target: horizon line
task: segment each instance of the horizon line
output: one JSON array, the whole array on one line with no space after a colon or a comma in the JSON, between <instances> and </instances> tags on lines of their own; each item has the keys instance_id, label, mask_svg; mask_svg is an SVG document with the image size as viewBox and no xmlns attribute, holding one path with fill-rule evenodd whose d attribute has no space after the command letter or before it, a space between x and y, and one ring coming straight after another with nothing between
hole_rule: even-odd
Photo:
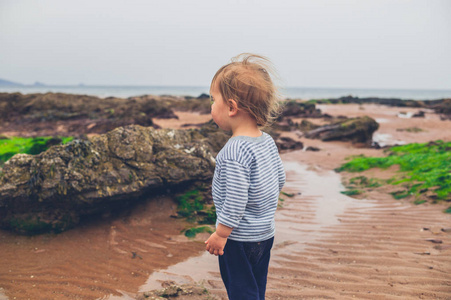
<instances>
[{"instance_id":1,"label":"horizon line","mask_svg":"<svg viewBox=\"0 0 451 300\"><path fill-rule=\"evenodd\" d=\"M0 85L0 88L9 87L13 88L16 87L68 87L132 87L137 88L156 87L169 88L167 87L188 88L208 88L208 85L147 85L125 84L85 84L81 83L77 84L45 84L40 82L36 82L39 84L24 84L4 85ZM396 90L403 91L401 90L436 91L451 91L451 88L404 88L406 87L398 88L370 87L336 87L314 86L288 86L279 88L280 90L297 88L295 89L330 89L345 90L349 89L358 90Z\"/></svg>"}]
</instances>

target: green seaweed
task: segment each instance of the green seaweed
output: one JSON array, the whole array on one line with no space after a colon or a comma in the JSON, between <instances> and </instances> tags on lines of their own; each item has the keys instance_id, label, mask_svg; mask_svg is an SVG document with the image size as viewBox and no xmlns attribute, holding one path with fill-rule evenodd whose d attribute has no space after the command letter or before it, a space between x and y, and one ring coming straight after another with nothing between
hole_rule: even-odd
<instances>
[{"instance_id":1,"label":"green seaweed","mask_svg":"<svg viewBox=\"0 0 451 300\"><path fill-rule=\"evenodd\" d=\"M38 154L46 150L50 147L49 142L54 137L38 137L32 138L14 137L9 138L0 140L0 164L4 163L17 153L22 153L34 155ZM56 137L61 140L61 144L67 143L73 139L73 137Z\"/></svg>"},{"instance_id":2,"label":"green seaweed","mask_svg":"<svg viewBox=\"0 0 451 300\"><path fill-rule=\"evenodd\" d=\"M332 104L332 102L328 99L311 99L307 101L304 103L320 104Z\"/></svg>"},{"instance_id":3,"label":"green seaweed","mask_svg":"<svg viewBox=\"0 0 451 300\"><path fill-rule=\"evenodd\" d=\"M362 191L361 190L353 189L354 190L341 191L340 193L350 196L362 194Z\"/></svg>"},{"instance_id":4,"label":"green seaweed","mask_svg":"<svg viewBox=\"0 0 451 300\"><path fill-rule=\"evenodd\" d=\"M26 220L22 219L14 218L9 221L9 226L15 230L21 232L32 234L49 231L52 229L52 225L46 222L40 221L39 217L35 218L30 217Z\"/></svg>"},{"instance_id":5,"label":"green seaweed","mask_svg":"<svg viewBox=\"0 0 451 300\"><path fill-rule=\"evenodd\" d=\"M204 210L200 212L203 214L203 218L202 218L199 220L198 221L199 224L215 224L216 222L216 211L214 205L212 205L212 206L206 209L204 207Z\"/></svg>"},{"instance_id":6,"label":"green seaweed","mask_svg":"<svg viewBox=\"0 0 451 300\"><path fill-rule=\"evenodd\" d=\"M197 235L195 234L206 232L211 234L214 231L208 226L203 226L199 227L195 227L184 230L184 235L189 238L193 238Z\"/></svg>"},{"instance_id":7,"label":"green seaweed","mask_svg":"<svg viewBox=\"0 0 451 300\"><path fill-rule=\"evenodd\" d=\"M438 200L450 200L451 188L451 142L444 142L439 140L428 143L416 143L400 146L392 147L387 150L389 156L383 157L366 157L363 155L351 157L351 160L335 170L338 172L344 171L353 172L358 172L377 167L385 169L393 165L399 165L402 177L396 176L387 181L387 183L395 185L405 184L405 190L396 192L391 194L397 199L405 198L410 195L418 196L423 192L429 190L436 194Z\"/></svg>"},{"instance_id":8,"label":"green seaweed","mask_svg":"<svg viewBox=\"0 0 451 300\"><path fill-rule=\"evenodd\" d=\"M372 187L378 187L382 186L382 185L378 179L372 178L368 178L365 176L357 176L359 177L354 177L350 179L350 183L352 184L359 185L371 188Z\"/></svg>"},{"instance_id":9,"label":"green seaweed","mask_svg":"<svg viewBox=\"0 0 451 300\"><path fill-rule=\"evenodd\" d=\"M184 217L188 217L193 215L194 213L203 209L202 198L199 193L199 190L191 190L187 192L176 198L178 202L178 214Z\"/></svg>"},{"instance_id":10,"label":"green seaweed","mask_svg":"<svg viewBox=\"0 0 451 300\"><path fill-rule=\"evenodd\" d=\"M73 227L74 223L73 219L69 215L65 214L56 222L48 222L44 221L38 216L28 216L25 218L11 218L8 222L10 228L17 232L24 234L31 235L38 234L46 232L50 232L59 233Z\"/></svg>"},{"instance_id":11,"label":"green seaweed","mask_svg":"<svg viewBox=\"0 0 451 300\"><path fill-rule=\"evenodd\" d=\"M187 191L175 198L178 203L178 208L177 212L179 216L186 218L190 222L198 224L206 224L210 225L215 224L216 220L216 213L214 205L208 205L205 200L200 189L204 189L202 187L198 187ZM191 238L195 237L197 233L205 232L212 233L212 229L208 226L201 226L199 227L193 227L182 231L187 237Z\"/></svg>"},{"instance_id":12,"label":"green seaweed","mask_svg":"<svg viewBox=\"0 0 451 300\"><path fill-rule=\"evenodd\" d=\"M287 193L283 191L281 191L282 194L286 196L292 198L290 197L294 197L296 195L293 193Z\"/></svg>"},{"instance_id":13,"label":"green seaweed","mask_svg":"<svg viewBox=\"0 0 451 300\"><path fill-rule=\"evenodd\" d=\"M397 131L404 131L411 132L415 133L424 131L423 129L416 127L409 127L407 128L398 128Z\"/></svg>"},{"instance_id":14,"label":"green seaweed","mask_svg":"<svg viewBox=\"0 0 451 300\"><path fill-rule=\"evenodd\" d=\"M196 222L200 224L215 224L216 220L216 213L214 205L208 205L202 196L202 192L198 189L194 188L176 197L176 200L178 204L178 209L177 211L178 215L187 218L188 221L192 222Z\"/></svg>"}]
</instances>

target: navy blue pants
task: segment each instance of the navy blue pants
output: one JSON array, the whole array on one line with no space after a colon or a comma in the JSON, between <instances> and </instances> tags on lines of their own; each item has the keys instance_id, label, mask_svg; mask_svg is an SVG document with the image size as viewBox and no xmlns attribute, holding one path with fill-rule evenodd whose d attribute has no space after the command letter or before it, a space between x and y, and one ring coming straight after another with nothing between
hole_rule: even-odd
<instances>
[{"instance_id":1,"label":"navy blue pants","mask_svg":"<svg viewBox=\"0 0 451 300\"><path fill-rule=\"evenodd\" d=\"M270 251L273 245L274 237L265 241L259 242L241 242L228 240L224 249L224 255L219 256L219 263L221 276L227 291L228 296L230 300L264 300L266 288L268 268L270 257Z\"/></svg>"}]
</instances>

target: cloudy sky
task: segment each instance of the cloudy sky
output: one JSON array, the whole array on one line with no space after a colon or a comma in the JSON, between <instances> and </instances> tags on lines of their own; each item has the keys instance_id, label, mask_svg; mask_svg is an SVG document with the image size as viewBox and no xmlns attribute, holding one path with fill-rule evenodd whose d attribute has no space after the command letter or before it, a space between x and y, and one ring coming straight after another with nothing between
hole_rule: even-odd
<instances>
[{"instance_id":1,"label":"cloudy sky","mask_svg":"<svg viewBox=\"0 0 451 300\"><path fill-rule=\"evenodd\" d=\"M427 0L330 0L241 1L221 0L82 0L72 1L50 0L0 0L0 78L28 84L38 81L51 84L126 85L168 85L207 86L216 70L235 55L244 52L253 52L267 56L274 62L284 86L321 87L437 89L451 89L451 1Z\"/></svg>"}]
</instances>

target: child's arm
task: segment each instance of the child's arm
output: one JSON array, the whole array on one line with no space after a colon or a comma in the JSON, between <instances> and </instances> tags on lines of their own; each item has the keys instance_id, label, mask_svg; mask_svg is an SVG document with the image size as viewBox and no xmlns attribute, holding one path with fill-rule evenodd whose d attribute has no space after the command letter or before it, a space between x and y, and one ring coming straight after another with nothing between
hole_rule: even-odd
<instances>
[{"instance_id":1,"label":"child's arm","mask_svg":"<svg viewBox=\"0 0 451 300\"><path fill-rule=\"evenodd\" d=\"M205 241L206 246L206 250L211 254L213 254L217 256L219 255L223 255L224 253L223 249L224 249L228 237L231 233L233 228L231 228L219 223L215 232L211 235L207 241Z\"/></svg>"}]
</instances>

